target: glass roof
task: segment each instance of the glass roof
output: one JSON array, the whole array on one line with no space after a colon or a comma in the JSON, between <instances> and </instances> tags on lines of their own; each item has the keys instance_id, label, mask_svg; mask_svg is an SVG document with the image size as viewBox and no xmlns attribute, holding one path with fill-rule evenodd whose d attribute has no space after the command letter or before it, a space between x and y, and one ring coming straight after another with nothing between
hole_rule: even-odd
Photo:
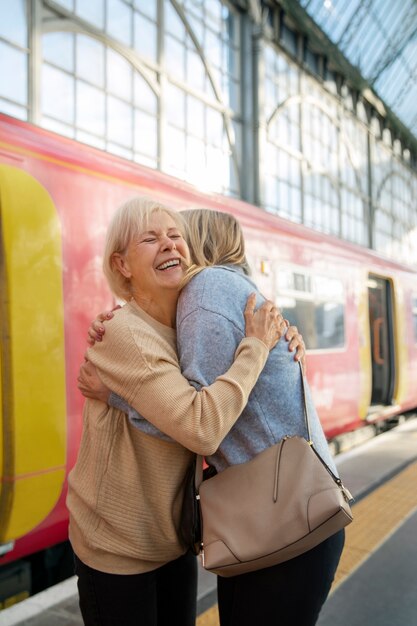
<instances>
[{"instance_id":1,"label":"glass roof","mask_svg":"<svg viewBox=\"0 0 417 626\"><path fill-rule=\"evenodd\" d=\"M411 132L417 138L417 0L298 0L299 3L327 36L341 51L351 64L356 67L379 97Z\"/></svg>"}]
</instances>

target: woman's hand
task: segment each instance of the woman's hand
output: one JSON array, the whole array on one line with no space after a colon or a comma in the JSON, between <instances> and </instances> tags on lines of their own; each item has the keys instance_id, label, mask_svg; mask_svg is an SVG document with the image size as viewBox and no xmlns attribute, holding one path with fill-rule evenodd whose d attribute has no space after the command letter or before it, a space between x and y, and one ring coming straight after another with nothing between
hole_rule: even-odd
<instances>
[{"instance_id":1,"label":"woman's hand","mask_svg":"<svg viewBox=\"0 0 417 626\"><path fill-rule=\"evenodd\" d=\"M78 378L78 387L83 395L88 398L98 400L108 405L108 400L110 393L110 389L107 388L98 376L95 366L90 361L87 360L81 365Z\"/></svg>"},{"instance_id":2,"label":"woman's hand","mask_svg":"<svg viewBox=\"0 0 417 626\"><path fill-rule=\"evenodd\" d=\"M256 298L256 294L252 293L248 298L244 313L245 323L245 333L246 337L255 337L259 339L271 350L277 343L287 327L280 313L273 302L266 300L255 312Z\"/></svg>"},{"instance_id":3,"label":"woman's hand","mask_svg":"<svg viewBox=\"0 0 417 626\"><path fill-rule=\"evenodd\" d=\"M287 342L289 342L288 348L290 352L296 350L294 357L294 361L301 361L302 366L304 374L306 374L307 365L306 362L306 349L304 341L302 336L299 332L297 326L290 326L288 320L283 320L286 324L287 328L285 334L285 338Z\"/></svg>"},{"instance_id":4,"label":"woman's hand","mask_svg":"<svg viewBox=\"0 0 417 626\"><path fill-rule=\"evenodd\" d=\"M94 345L96 341L101 342L105 331L103 323L104 321L112 319L114 315L114 311L120 308L122 308L118 305L110 311L103 312L98 315L92 322L87 332L87 342L90 346Z\"/></svg>"}]
</instances>

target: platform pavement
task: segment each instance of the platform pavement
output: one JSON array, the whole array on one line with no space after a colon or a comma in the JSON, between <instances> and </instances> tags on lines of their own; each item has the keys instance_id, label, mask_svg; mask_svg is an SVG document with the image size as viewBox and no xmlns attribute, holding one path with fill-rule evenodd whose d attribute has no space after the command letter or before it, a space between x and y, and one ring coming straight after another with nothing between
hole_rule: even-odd
<instances>
[{"instance_id":1,"label":"platform pavement","mask_svg":"<svg viewBox=\"0 0 417 626\"><path fill-rule=\"evenodd\" d=\"M337 456L335 460L342 479L357 501L364 497L381 484L385 482L412 462L417 460L417 415L396 427L352 449Z\"/></svg>"},{"instance_id":2,"label":"platform pavement","mask_svg":"<svg viewBox=\"0 0 417 626\"><path fill-rule=\"evenodd\" d=\"M367 559L354 573L343 582L329 598L322 610L317 626L363 626L367 624L374 626L417 626L417 511L415 511L382 546Z\"/></svg>"},{"instance_id":3,"label":"platform pavement","mask_svg":"<svg viewBox=\"0 0 417 626\"><path fill-rule=\"evenodd\" d=\"M417 607L409 602L410 595L417 597L417 589L409 590L417 578L415 567L417 544L416 539L417 514L414 514L397 529L389 540L333 592L324 609L318 626L362 626L372 620L373 626L417 626ZM414 418L386 433L336 457L336 463L343 480L358 501L417 459L417 419ZM75 576L0 613L0 626L83 626L78 607ZM375 621L375 612L382 601L389 603L390 596L384 586L385 581L398 583L398 572L410 582L405 585L401 583L399 591L405 597L398 600L409 607L412 612L416 609L414 621L400 622ZM199 614L216 602L215 577L199 568ZM389 578L386 566L395 563L397 575ZM368 598L370 592L375 605L373 611L370 603L358 603L359 598ZM351 621L352 602L357 604L355 608L355 622ZM412 539L414 552L410 551L408 544ZM335 622L335 614L339 620ZM386 614L390 614L387 607Z\"/></svg>"},{"instance_id":4,"label":"platform pavement","mask_svg":"<svg viewBox=\"0 0 417 626\"><path fill-rule=\"evenodd\" d=\"M359 559L359 563L342 581L331 594L322 610L316 626L363 626L368 623L374 626L417 626L417 496L416 492L417 420L413 419L356 450L352 450L339 460L339 469L343 474L346 463L346 481L356 494L362 509L368 517L368 523L363 524L364 520L356 520L363 525L357 534L362 534L362 546L368 543L368 551ZM389 531L383 541L376 536L382 529ZM396 525L386 521L399 517ZM398 513L402 505L404 513Z\"/></svg>"}]
</instances>

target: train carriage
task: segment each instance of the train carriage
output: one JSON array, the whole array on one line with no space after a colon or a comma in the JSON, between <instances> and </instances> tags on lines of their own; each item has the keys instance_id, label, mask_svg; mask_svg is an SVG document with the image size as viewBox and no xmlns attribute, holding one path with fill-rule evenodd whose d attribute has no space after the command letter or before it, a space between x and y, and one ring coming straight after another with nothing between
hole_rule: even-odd
<instances>
[{"instance_id":1,"label":"train carriage","mask_svg":"<svg viewBox=\"0 0 417 626\"><path fill-rule=\"evenodd\" d=\"M284 220L239 200L201 193L186 183L0 114L0 223L1 337L0 360L1 385L0 474L0 602L9 603L41 587L46 579L53 582L67 537L66 478L75 461L81 432L83 399L77 388L77 372L86 347L86 330L95 314L114 305L101 271L101 256L107 224L115 208L132 195L150 195L179 210L196 206L231 211L243 225L254 278L266 296L275 299L291 322L298 324L308 347L308 378L327 437L332 441L343 433L356 431L368 423L380 424L417 407L417 271L388 260L370 251ZM24 583L17 583L18 571L25 571Z\"/></svg>"}]
</instances>

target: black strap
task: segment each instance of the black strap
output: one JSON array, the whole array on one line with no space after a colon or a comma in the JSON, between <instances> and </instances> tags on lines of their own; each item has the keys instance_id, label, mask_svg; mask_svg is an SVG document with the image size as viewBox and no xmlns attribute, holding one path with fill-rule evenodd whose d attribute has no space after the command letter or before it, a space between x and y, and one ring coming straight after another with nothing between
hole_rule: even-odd
<instances>
[{"instance_id":1,"label":"black strap","mask_svg":"<svg viewBox=\"0 0 417 626\"><path fill-rule=\"evenodd\" d=\"M199 486L201 485L203 478L203 456L197 454L196 456L195 477L195 484L196 492L198 493Z\"/></svg>"}]
</instances>

